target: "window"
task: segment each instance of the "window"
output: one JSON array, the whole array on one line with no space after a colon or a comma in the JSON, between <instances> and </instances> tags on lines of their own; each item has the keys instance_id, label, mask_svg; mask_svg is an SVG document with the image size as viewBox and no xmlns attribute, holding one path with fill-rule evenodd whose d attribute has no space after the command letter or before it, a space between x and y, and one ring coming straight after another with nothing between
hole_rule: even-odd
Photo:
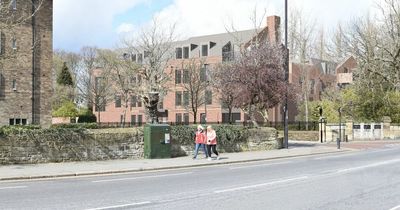
<instances>
[{"instance_id":1,"label":"window","mask_svg":"<svg viewBox=\"0 0 400 210\"><path fill-rule=\"evenodd\" d=\"M208 90L205 91L206 96L205 99L206 99L206 103L207 105L211 105L212 103L212 91Z\"/></svg>"},{"instance_id":2,"label":"window","mask_svg":"<svg viewBox=\"0 0 400 210\"><path fill-rule=\"evenodd\" d=\"M200 81L202 82L206 82L207 77L207 73L205 72L207 72L206 65L205 65L201 68L200 73Z\"/></svg>"},{"instance_id":3,"label":"window","mask_svg":"<svg viewBox=\"0 0 400 210\"><path fill-rule=\"evenodd\" d=\"M208 56L208 45L202 45L201 55L204 56Z\"/></svg>"},{"instance_id":4,"label":"window","mask_svg":"<svg viewBox=\"0 0 400 210\"><path fill-rule=\"evenodd\" d=\"M142 107L142 101L141 96L137 96L137 107Z\"/></svg>"},{"instance_id":5,"label":"window","mask_svg":"<svg viewBox=\"0 0 400 210\"><path fill-rule=\"evenodd\" d=\"M206 122L206 117L205 113L200 113L200 122L201 124L205 124Z\"/></svg>"},{"instance_id":6,"label":"window","mask_svg":"<svg viewBox=\"0 0 400 210\"><path fill-rule=\"evenodd\" d=\"M105 99L102 97L97 96L95 100L95 111L97 112L101 111L100 112L104 111L103 112L105 111L105 107L106 103L105 104Z\"/></svg>"},{"instance_id":7,"label":"window","mask_svg":"<svg viewBox=\"0 0 400 210\"><path fill-rule=\"evenodd\" d=\"M344 72L342 73L349 73L349 69L345 67L344 68Z\"/></svg>"},{"instance_id":8,"label":"window","mask_svg":"<svg viewBox=\"0 0 400 210\"><path fill-rule=\"evenodd\" d=\"M175 84L180 84L182 81L182 71L180 70L175 70Z\"/></svg>"},{"instance_id":9,"label":"window","mask_svg":"<svg viewBox=\"0 0 400 210\"><path fill-rule=\"evenodd\" d=\"M183 57L184 59L188 59L189 57L189 47L183 47Z\"/></svg>"},{"instance_id":10,"label":"window","mask_svg":"<svg viewBox=\"0 0 400 210\"><path fill-rule=\"evenodd\" d=\"M189 82L189 70L183 70L183 82L184 84L188 84Z\"/></svg>"},{"instance_id":11,"label":"window","mask_svg":"<svg viewBox=\"0 0 400 210\"><path fill-rule=\"evenodd\" d=\"M137 96L131 96L131 107L136 107L137 105Z\"/></svg>"},{"instance_id":12,"label":"window","mask_svg":"<svg viewBox=\"0 0 400 210\"><path fill-rule=\"evenodd\" d=\"M150 54L150 52L148 51L144 51L144 58L148 58Z\"/></svg>"},{"instance_id":13,"label":"window","mask_svg":"<svg viewBox=\"0 0 400 210\"><path fill-rule=\"evenodd\" d=\"M313 78L310 82L310 93L313 94L314 94L315 86L314 88L315 84L315 80Z\"/></svg>"},{"instance_id":14,"label":"window","mask_svg":"<svg viewBox=\"0 0 400 210\"><path fill-rule=\"evenodd\" d=\"M189 113L185 113L184 112L183 117L184 124L189 125Z\"/></svg>"},{"instance_id":15,"label":"window","mask_svg":"<svg viewBox=\"0 0 400 210\"><path fill-rule=\"evenodd\" d=\"M115 99L115 106L116 108L120 108L121 106L121 96L116 96Z\"/></svg>"},{"instance_id":16,"label":"window","mask_svg":"<svg viewBox=\"0 0 400 210\"><path fill-rule=\"evenodd\" d=\"M124 53L123 55L123 59L126 60L130 59L130 57L131 57L129 53Z\"/></svg>"},{"instance_id":17,"label":"window","mask_svg":"<svg viewBox=\"0 0 400 210\"><path fill-rule=\"evenodd\" d=\"M182 114L180 113L176 113L176 121L174 122L178 123L182 123Z\"/></svg>"},{"instance_id":18,"label":"window","mask_svg":"<svg viewBox=\"0 0 400 210\"><path fill-rule=\"evenodd\" d=\"M131 125L136 125L136 115L131 115Z\"/></svg>"},{"instance_id":19,"label":"window","mask_svg":"<svg viewBox=\"0 0 400 210\"><path fill-rule=\"evenodd\" d=\"M209 79L209 64L204 64L202 68L201 69L200 81L203 82L209 81L210 77Z\"/></svg>"},{"instance_id":20,"label":"window","mask_svg":"<svg viewBox=\"0 0 400 210\"><path fill-rule=\"evenodd\" d=\"M17 8L17 4L16 0L12 0L12 4L11 5L13 10L16 10Z\"/></svg>"},{"instance_id":21,"label":"window","mask_svg":"<svg viewBox=\"0 0 400 210\"><path fill-rule=\"evenodd\" d=\"M189 106L189 91L184 91L183 94L183 105L185 106Z\"/></svg>"},{"instance_id":22,"label":"window","mask_svg":"<svg viewBox=\"0 0 400 210\"><path fill-rule=\"evenodd\" d=\"M26 125L27 123L27 119L21 119L22 125Z\"/></svg>"},{"instance_id":23,"label":"window","mask_svg":"<svg viewBox=\"0 0 400 210\"><path fill-rule=\"evenodd\" d=\"M17 86L16 79L13 79L12 84L12 89L13 91L17 91Z\"/></svg>"},{"instance_id":24,"label":"window","mask_svg":"<svg viewBox=\"0 0 400 210\"><path fill-rule=\"evenodd\" d=\"M9 125L14 125L14 119L9 119Z\"/></svg>"},{"instance_id":25,"label":"window","mask_svg":"<svg viewBox=\"0 0 400 210\"><path fill-rule=\"evenodd\" d=\"M233 59L233 52L231 42L228 42L224 47L223 45L222 52L222 62L232 61Z\"/></svg>"},{"instance_id":26,"label":"window","mask_svg":"<svg viewBox=\"0 0 400 210\"><path fill-rule=\"evenodd\" d=\"M143 62L143 53L142 55L141 53L137 55L137 63L142 64Z\"/></svg>"},{"instance_id":27,"label":"window","mask_svg":"<svg viewBox=\"0 0 400 210\"><path fill-rule=\"evenodd\" d=\"M183 48L180 47L176 48L176 59L182 59L182 49Z\"/></svg>"},{"instance_id":28,"label":"window","mask_svg":"<svg viewBox=\"0 0 400 210\"><path fill-rule=\"evenodd\" d=\"M15 50L17 49L17 43L16 38L13 38L12 41L12 49Z\"/></svg>"},{"instance_id":29,"label":"window","mask_svg":"<svg viewBox=\"0 0 400 210\"><path fill-rule=\"evenodd\" d=\"M131 56L133 62L136 62L136 54L132 54L132 58Z\"/></svg>"},{"instance_id":30,"label":"window","mask_svg":"<svg viewBox=\"0 0 400 210\"><path fill-rule=\"evenodd\" d=\"M178 91L175 93L175 106L181 106L182 104L182 92Z\"/></svg>"},{"instance_id":31,"label":"window","mask_svg":"<svg viewBox=\"0 0 400 210\"><path fill-rule=\"evenodd\" d=\"M120 115L120 123L122 124L124 121L124 115Z\"/></svg>"},{"instance_id":32,"label":"window","mask_svg":"<svg viewBox=\"0 0 400 210\"><path fill-rule=\"evenodd\" d=\"M141 126L143 121L143 116L142 115L138 115L138 125Z\"/></svg>"}]
</instances>

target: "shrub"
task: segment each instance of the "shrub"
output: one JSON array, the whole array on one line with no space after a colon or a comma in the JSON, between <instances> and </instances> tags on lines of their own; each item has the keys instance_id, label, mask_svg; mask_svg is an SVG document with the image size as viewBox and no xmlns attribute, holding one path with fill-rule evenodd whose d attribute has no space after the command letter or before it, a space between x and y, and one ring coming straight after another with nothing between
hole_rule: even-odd
<instances>
[{"instance_id":1,"label":"shrub","mask_svg":"<svg viewBox=\"0 0 400 210\"><path fill-rule=\"evenodd\" d=\"M97 129L98 127L97 123L72 123L70 124L58 124L52 125L52 128L56 128L73 129Z\"/></svg>"},{"instance_id":2,"label":"shrub","mask_svg":"<svg viewBox=\"0 0 400 210\"><path fill-rule=\"evenodd\" d=\"M36 130L41 128L40 126L36 125L14 125L12 126L4 126L0 127L0 135L4 135L17 134L31 130Z\"/></svg>"},{"instance_id":3,"label":"shrub","mask_svg":"<svg viewBox=\"0 0 400 210\"><path fill-rule=\"evenodd\" d=\"M56 117L74 117L78 116L78 110L76 108L75 104L71 101L67 101L63 103L61 107L54 111L53 111L52 115Z\"/></svg>"},{"instance_id":4,"label":"shrub","mask_svg":"<svg viewBox=\"0 0 400 210\"><path fill-rule=\"evenodd\" d=\"M226 146L232 146L238 143L242 142L246 142L249 135L248 130L246 127L234 125L212 125L217 134L218 145L219 144ZM171 126L171 136L173 140L177 143L181 145L190 145L194 144L194 137L196 129L196 126L190 125L192 126L187 126L181 125L183 126Z\"/></svg>"},{"instance_id":5,"label":"shrub","mask_svg":"<svg viewBox=\"0 0 400 210\"><path fill-rule=\"evenodd\" d=\"M93 123L97 122L97 118L95 114L94 114L88 109L81 109L79 112L78 119L78 123Z\"/></svg>"}]
</instances>

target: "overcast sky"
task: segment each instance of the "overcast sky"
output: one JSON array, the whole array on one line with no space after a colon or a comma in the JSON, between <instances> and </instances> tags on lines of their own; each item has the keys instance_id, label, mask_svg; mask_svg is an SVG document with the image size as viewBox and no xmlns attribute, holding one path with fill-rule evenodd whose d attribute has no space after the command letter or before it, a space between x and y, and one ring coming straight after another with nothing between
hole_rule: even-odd
<instances>
[{"instance_id":1,"label":"overcast sky","mask_svg":"<svg viewBox=\"0 0 400 210\"><path fill-rule=\"evenodd\" d=\"M284 0L55 0L54 5L54 36L53 40L55 49L63 49L69 51L77 51L83 46L95 46L103 48L114 48L121 36L126 36L133 32L138 30L141 26L146 25L153 16L157 16L172 22L176 21L178 25L178 32L181 38L225 32L225 26L234 24L236 29L243 30L253 28L250 18L255 7L260 16L266 8L267 15L280 15L283 22L284 6ZM365 15L376 7L376 2L380 0L289 0L289 6L301 7L306 15L316 20L319 24L323 24L328 31L334 27L339 21L345 24L357 17Z\"/></svg>"}]
</instances>

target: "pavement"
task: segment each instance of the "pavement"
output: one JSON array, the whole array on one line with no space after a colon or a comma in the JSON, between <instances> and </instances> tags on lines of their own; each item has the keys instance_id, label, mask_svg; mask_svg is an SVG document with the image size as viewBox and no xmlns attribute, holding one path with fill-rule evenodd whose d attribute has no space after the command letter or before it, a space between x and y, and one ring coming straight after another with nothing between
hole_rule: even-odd
<instances>
[{"instance_id":1,"label":"pavement","mask_svg":"<svg viewBox=\"0 0 400 210\"><path fill-rule=\"evenodd\" d=\"M55 163L37 164L15 165L6 165L0 166L0 181L13 180L40 179L45 178L70 177L92 175L110 174L143 171L150 171L171 169L197 167L223 164L242 163L276 159L296 157L335 153L356 151L364 148L368 148L369 143L358 142L348 143L342 143L342 147L339 151L333 142L321 144L317 142L294 141L290 141L289 149L274 150L268 151L258 151L234 153L220 153L220 160L215 160L209 161L204 158L202 153L198 154L198 159L194 160L190 156L166 159L135 159L99 161L81 162L71 162ZM380 142L373 145L379 145L398 144L400 141L393 142ZM358 146L350 146L354 144Z\"/></svg>"}]
</instances>

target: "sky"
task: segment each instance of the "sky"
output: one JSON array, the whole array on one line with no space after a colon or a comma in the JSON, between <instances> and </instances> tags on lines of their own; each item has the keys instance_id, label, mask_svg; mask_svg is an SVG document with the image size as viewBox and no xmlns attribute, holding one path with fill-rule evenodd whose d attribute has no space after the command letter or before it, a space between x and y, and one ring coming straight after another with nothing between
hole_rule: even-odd
<instances>
[{"instance_id":1,"label":"sky","mask_svg":"<svg viewBox=\"0 0 400 210\"><path fill-rule=\"evenodd\" d=\"M267 16L274 15L281 16L284 22L284 0L54 0L53 43L54 49L77 52L84 46L96 46L102 48L115 48L123 37L128 37L138 31L149 23L153 17L157 17L165 24L177 23L176 31L181 40L191 36L198 36L226 32L226 28L233 26L236 30L244 30L254 28L252 18L255 10L261 26L265 26L265 21L260 19L265 12ZM376 5L380 0L288 0L289 8L294 7L301 8L307 17L313 19L319 24L323 25L327 31L332 30L339 22L345 24L358 17L371 13L376 9Z\"/></svg>"}]
</instances>

